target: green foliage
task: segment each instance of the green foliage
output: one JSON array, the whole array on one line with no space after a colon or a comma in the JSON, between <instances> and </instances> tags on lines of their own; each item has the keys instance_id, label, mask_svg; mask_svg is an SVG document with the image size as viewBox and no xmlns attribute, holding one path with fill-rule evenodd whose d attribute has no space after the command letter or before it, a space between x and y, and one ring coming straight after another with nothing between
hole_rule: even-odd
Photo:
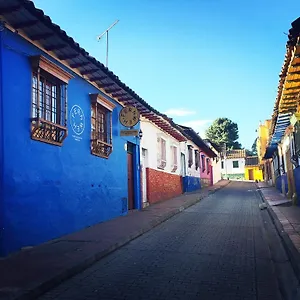
<instances>
[{"instance_id":1,"label":"green foliage","mask_svg":"<svg viewBox=\"0 0 300 300\"><path fill-rule=\"evenodd\" d=\"M246 155L249 156L253 156L253 154L251 150L245 149L246 151Z\"/></svg>"},{"instance_id":2,"label":"green foliage","mask_svg":"<svg viewBox=\"0 0 300 300\"><path fill-rule=\"evenodd\" d=\"M256 138L253 143L252 147L251 148L252 155L255 156L257 155L257 148L256 144L257 142L257 138Z\"/></svg>"},{"instance_id":3,"label":"green foliage","mask_svg":"<svg viewBox=\"0 0 300 300\"><path fill-rule=\"evenodd\" d=\"M225 142L226 144L227 150L230 149L241 149L241 144L237 141L239 137L238 130L238 125L231 120L227 118L217 118L207 130L206 133L207 138L209 139L220 146L223 146Z\"/></svg>"},{"instance_id":4,"label":"green foliage","mask_svg":"<svg viewBox=\"0 0 300 300\"><path fill-rule=\"evenodd\" d=\"M253 143L252 148L251 146L251 150L246 149L246 155L249 156L257 156L257 150L256 146L257 138L256 138Z\"/></svg>"}]
</instances>

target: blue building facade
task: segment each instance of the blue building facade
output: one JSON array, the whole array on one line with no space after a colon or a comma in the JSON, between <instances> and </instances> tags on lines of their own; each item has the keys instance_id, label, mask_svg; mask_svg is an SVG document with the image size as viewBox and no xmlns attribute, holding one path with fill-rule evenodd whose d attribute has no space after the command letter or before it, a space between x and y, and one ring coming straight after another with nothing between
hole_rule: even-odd
<instances>
[{"instance_id":1,"label":"blue building facade","mask_svg":"<svg viewBox=\"0 0 300 300\"><path fill-rule=\"evenodd\" d=\"M196 191L202 188L201 187L200 177L189 176L185 176L184 178L183 176L183 193Z\"/></svg>"},{"instance_id":2,"label":"blue building facade","mask_svg":"<svg viewBox=\"0 0 300 300\"><path fill-rule=\"evenodd\" d=\"M298 167L294 169L294 177L295 187L298 198L297 205L300 206L299 196L300 194L300 166L298 166Z\"/></svg>"},{"instance_id":3,"label":"blue building facade","mask_svg":"<svg viewBox=\"0 0 300 300\"><path fill-rule=\"evenodd\" d=\"M209 157L211 158L218 157L212 150L201 138L192 128L186 126L180 125L179 127L188 140L192 142L192 144L187 145L187 157L185 165L188 167L185 173L182 178L183 188L183 192L193 192L202 188L201 179L204 183L207 176L207 168L209 167L212 172L210 165L208 165L207 161ZM206 173L203 171L206 170Z\"/></svg>"},{"instance_id":4,"label":"blue building facade","mask_svg":"<svg viewBox=\"0 0 300 300\"><path fill-rule=\"evenodd\" d=\"M72 70L17 33L7 29L2 24L0 53L0 106L0 186L1 190L0 209L1 235L0 252L2 256L28 246L36 245L49 240L116 217L124 215L128 212L129 176L132 176L134 202L131 208L141 209L139 159L139 138L135 136L120 136L120 131L126 129L119 121L119 115L122 108L121 104ZM93 131L98 134L96 141L103 138L103 143L93 144ZM46 81L47 77L60 84L53 86ZM128 166L128 156L131 156L132 165L129 173ZM106 127L109 132L102 132L100 128ZM59 96L64 102L54 102ZM56 122L58 126L51 126L51 122ZM133 129L139 130L139 122ZM102 115L99 111L106 111ZM126 151L130 148L131 152Z\"/></svg>"}]
</instances>

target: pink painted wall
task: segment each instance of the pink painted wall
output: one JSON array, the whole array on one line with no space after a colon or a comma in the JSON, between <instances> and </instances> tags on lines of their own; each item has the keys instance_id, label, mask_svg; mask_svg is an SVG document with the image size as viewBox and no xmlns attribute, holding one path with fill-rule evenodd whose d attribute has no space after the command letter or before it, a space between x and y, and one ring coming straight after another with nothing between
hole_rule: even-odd
<instances>
[{"instance_id":1,"label":"pink painted wall","mask_svg":"<svg viewBox=\"0 0 300 300\"><path fill-rule=\"evenodd\" d=\"M211 163L211 158L207 156L204 152L201 151L200 154L200 176L201 184L202 188L206 186L209 186L213 184L213 169ZM203 163L204 161L204 165Z\"/></svg>"}]
</instances>

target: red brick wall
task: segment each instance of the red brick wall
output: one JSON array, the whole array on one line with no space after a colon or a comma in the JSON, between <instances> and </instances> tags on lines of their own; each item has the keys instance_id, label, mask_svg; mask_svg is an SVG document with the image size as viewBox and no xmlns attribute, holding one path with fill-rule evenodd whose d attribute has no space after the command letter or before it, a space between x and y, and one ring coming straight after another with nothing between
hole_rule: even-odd
<instances>
[{"instance_id":1,"label":"red brick wall","mask_svg":"<svg viewBox=\"0 0 300 300\"><path fill-rule=\"evenodd\" d=\"M183 192L181 176L167 173L149 168L146 169L147 181L147 197L150 204L163 200L165 200L181 195Z\"/></svg>"}]
</instances>

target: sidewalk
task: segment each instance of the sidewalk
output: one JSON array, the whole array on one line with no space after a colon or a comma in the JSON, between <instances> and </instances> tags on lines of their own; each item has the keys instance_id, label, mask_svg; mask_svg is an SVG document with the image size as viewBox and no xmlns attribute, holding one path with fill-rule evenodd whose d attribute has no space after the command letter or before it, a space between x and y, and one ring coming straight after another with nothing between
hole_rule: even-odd
<instances>
[{"instance_id":1,"label":"sidewalk","mask_svg":"<svg viewBox=\"0 0 300 300\"><path fill-rule=\"evenodd\" d=\"M152 205L141 211L132 211L126 216L117 218L107 222L101 223L72 234L51 241L31 249L21 251L6 258L0 259L0 299L32 299L50 289L64 280L72 276L86 268L104 256L151 229L212 193L227 185L230 182L223 180L213 186L195 193L185 194L169 200Z\"/></svg>"},{"instance_id":2,"label":"sidewalk","mask_svg":"<svg viewBox=\"0 0 300 300\"><path fill-rule=\"evenodd\" d=\"M288 253L295 271L300 281L300 207L292 205L292 201L288 199L276 189L267 185L264 183L258 183L257 185L262 196L264 200L268 206L268 210L279 233L284 243L285 248Z\"/></svg>"}]
</instances>

